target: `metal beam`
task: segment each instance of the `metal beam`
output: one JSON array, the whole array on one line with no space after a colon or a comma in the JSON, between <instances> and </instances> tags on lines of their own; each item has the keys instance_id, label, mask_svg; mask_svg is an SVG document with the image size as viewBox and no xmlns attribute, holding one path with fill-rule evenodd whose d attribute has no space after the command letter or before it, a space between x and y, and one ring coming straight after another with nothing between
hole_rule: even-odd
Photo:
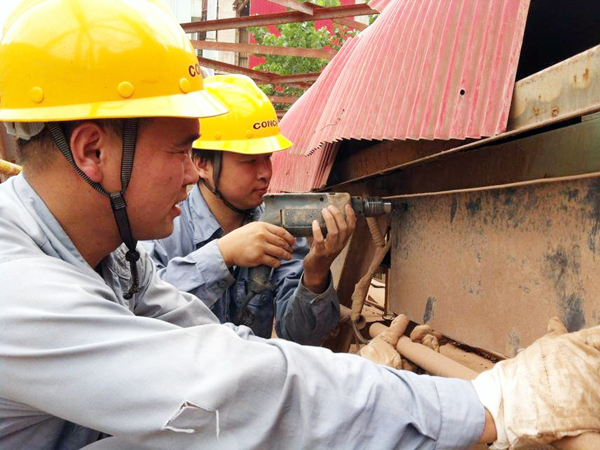
<instances>
[{"instance_id":1,"label":"metal beam","mask_svg":"<svg viewBox=\"0 0 600 450\"><path fill-rule=\"evenodd\" d=\"M336 23L342 25L359 30L360 31L366 29L368 25L362 23L352 19L348 18L337 18L332 21ZM314 10L315 9L322 9L323 7L317 5L313 5Z\"/></svg>"},{"instance_id":2,"label":"metal beam","mask_svg":"<svg viewBox=\"0 0 600 450\"><path fill-rule=\"evenodd\" d=\"M379 12L371 8L366 4L357 4L353 5L349 5L325 8L315 10L313 16L297 11L251 16L185 23L180 24L186 33L191 33L229 29L271 25L329 19L333 19L366 15L377 14Z\"/></svg>"},{"instance_id":3,"label":"metal beam","mask_svg":"<svg viewBox=\"0 0 600 450\"><path fill-rule=\"evenodd\" d=\"M289 8L293 10L302 12L309 15L314 15L314 11L318 9L324 8L309 2L305 2L303 3L296 0L268 0L272 3L278 4ZM364 30L368 25L359 22L352 19L344 18L333 19L335 23L359 30L360 31Z\"/></svg>"},{"instance_id":4,"label":"metal beam","mask_svg":"<svg viewBox=\"0 0 600 450\"><path fill-rule=\"evenodd\" d=\"M600 44L588 50L517 82L515 87L508 124L508 130L518 130L549 121L559 121L583 110L591 112L600 108Z\"/></svg>"},{"instance_id":5,"label":"metal beam","mask_svg":"<svg viewBox=\"0 0 600 450\"><path fill-rule=\"evenodd\" d=\"M229 73L234 73L246 75L255 80L266 83L270 83L271 78L273 74L258 71L222 62L200 57L198 57L199 62L201 66L218 70Z\"/></svg>"},{"instance_id":6,"label":"metal beam","mask_svg":"<svg viewBox=\"0 0 600 450\"><path fill-rule=\"evenodd\" d=\"M289 96L269 96L269 100L274 103L287 104L292 104L299 99L297 98L299 97Z\"/></svg>"},{"instance_id":7,"label":"metal beam","mask_svg":"<svg viewBox=\"0 0 600 450\"><path fill-rule=\"evenodd\" d=\"M314 5L310 3L306 2L306 3L299 2L295 0L269 0L270 2L289 8L293 10L302 12L309 15L313 15L314 11Z\"/></svg>"},{"instance_id":8,"label":"metal beam","mask_svg":"<svg viewBox=\"0 0 600 450\"><path fill-rule=\"evenodd\" d=\"M362 31L368 27L368 25L349 18L339 18L337 19L333 19L333 22L352 28Z\"/></svg>"},{"instance_id":9,"label":"metal beam","mask_svg":"<svg viewBox=\"0 0 600 450\"><path fill-rule=\"evenodd\" d=\"M600 143L600 118L595 119L509 141L491 144L460 153L442 152L435 158L417 165L409 163L392 172L358 181L352 181L328 184L327 189L352 192L355 196L365 194L383 196L445 191L505 184L551 177L562 177L600 171L600 153L596 151ZM336 173L339 169L337 161L331 172ZM372 158L383 158L376 153Z\"/></svg>"},{"instance_id":10,"label":"metal beam","mask_svg":"<svg viewBox=\"0 0 600 450\"><path fill-rule=\"evenodd\" d=\"M198 57L198 60L201 66L218 70L228 73L241 74L248 76L258 83L286 84L290 86L302 89L306 89L310 87L309 81L314 81L319 75L318 73L312 74L279 75L267 72L263 72L242 67L205 58Z\"/></svg>"},{"instance_id":11,"label":"metal beam","mask_svg":"<svg viewBox=\"0 0 600 450\"><path fill-rule=\"evenodd\" d=\"M271 83L282 83L284 84L300 82L311 82L316 80L321 73L307 73L305 74L279 75L273 75L271 79Z\"/></svg>"},{"instance_id":12,"label":"metal beam","mask_svg":"<svg viewBox=\"0 0 600 450\"><path fill-rule=\"evenodd\" d=\"M271 55L290 56L309 58L321 58L331 60L337 52L336 50L314 49L308 48L288 47L270 46L255 44L235 43L219 42L199 40L192 40L193 48L236 52Z\"/></svg>"}]
</instances>

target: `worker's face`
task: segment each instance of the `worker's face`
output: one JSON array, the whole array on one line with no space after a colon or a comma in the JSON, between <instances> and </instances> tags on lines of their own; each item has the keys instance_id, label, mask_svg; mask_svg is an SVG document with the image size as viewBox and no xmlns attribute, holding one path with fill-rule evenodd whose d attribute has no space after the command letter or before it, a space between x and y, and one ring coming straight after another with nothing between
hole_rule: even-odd
<instances>
[{"instance_id":1,"label":"worker's face","mask_svg":"<svg viewBox=\"0 0 600 450\"><path fill-rule=\"evenodd\" d=\"M228 152L223 152L222 166L218 186L220 191L228 201L238 208L243 209L253 208L259 206L262 202L262 197L266 193L269 186L272 175L272 171L271 154L247 155ZM212 164L211 166L208 180L212 183Z\"/></svg>"},{"instance_id":2,"label":"worker's face","mask_svg":"<svg viewBox=\"0 0 600 450\"><path fill-rule=\"evenodd\" d=\"M131 181L125 195L128 206L128 212L134 236L138 239L150 239L163 238L173 233L173 219L181 213L177 204L186 198L186 186L196 182L198 176L190 157L192 142L199 137L199 123L197 119L168 118L153 118L141 129L138 139Z\"/></svg>"}]
</instances>

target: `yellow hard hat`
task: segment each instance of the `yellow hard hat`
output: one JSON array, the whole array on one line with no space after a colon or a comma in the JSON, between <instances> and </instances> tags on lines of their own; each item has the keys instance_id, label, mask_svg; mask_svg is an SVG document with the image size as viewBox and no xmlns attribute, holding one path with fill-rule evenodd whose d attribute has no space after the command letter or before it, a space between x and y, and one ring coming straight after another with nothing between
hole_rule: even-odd
<instances>
[{"instance_id":1,"label":"yellow hard hat","mask_svg":"<svg viewBox=\"0 0 600 450\"><path fill-rule=\"evenodd\" d=\"M193 143L193 148L197 149L216 150L247 154L265 154L287 149L293 144L280 133L279 123L273 106L266 95L249 77L241 75L222 75L205 78L205 89L229 109L229 113L218 117L200 119L200 127L201 137Z\"/></svg>"},{"instance_id":2,"label":"yellow hard hat","mask_svg":"<svg viewBox=\"0 0 600 450\"><path fill-rule=\"evenodd\" d=\"M150 117L208 117L225 113L226 108L204 91L199 64L190 41L162 0L23 0L7 20L0 41L0 121L13 122L45 122L87 119Z\"/></svg>"}]
</instances>

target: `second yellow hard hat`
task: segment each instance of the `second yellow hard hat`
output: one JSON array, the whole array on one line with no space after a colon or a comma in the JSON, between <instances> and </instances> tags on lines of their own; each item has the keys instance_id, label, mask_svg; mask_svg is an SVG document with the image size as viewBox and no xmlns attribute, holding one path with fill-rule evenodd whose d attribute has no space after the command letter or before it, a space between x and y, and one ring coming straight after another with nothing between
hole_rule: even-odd
<instances>
[{"instance_id":1,"label":"second yellow hard hat","mask_svg":"<svg viewBox=\"0 0 600 450\"><path fill-rule=\"evenodd\" d=\"M229 109L229 113L218 117L200 119L200 126L201 138L194 142L193 148L210 150L225 151L246 154L265 154L287 149L292 146L291 142L280 133L279 122L274 108L266 95L249 77L241 75L221 75L205 78L204 86L207 91Z\"/></svg>"}]
</instances>

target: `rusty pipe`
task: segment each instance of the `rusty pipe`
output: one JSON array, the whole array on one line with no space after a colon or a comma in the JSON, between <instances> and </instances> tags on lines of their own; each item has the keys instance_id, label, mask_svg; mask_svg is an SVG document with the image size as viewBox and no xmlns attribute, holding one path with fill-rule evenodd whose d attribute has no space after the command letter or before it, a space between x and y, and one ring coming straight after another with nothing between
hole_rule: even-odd
<instances>
[{"instance_id":1,"label":"rusty pipe","mask_svg":"<svg viewBox=\"0 0 600 450\"><path fill-rule=\"evenodd\" d=\"M372 262L366 272L356 285L352 295L351 320L356 322L362 310L372 278L391 246L391 239L386 245L385 239L377 221L371 216L366 218L372 237L373 241L376 247Z\"/></svg>"},{"instance_id":2,"label":"rusty pipe","mask_svg":"<svg viewBox=\"0 0 600 450\"><path fill-rule=\"evenodd\" d=\"M21 166L15 164L4 160L0 159L0 173L10 176L19 174L22 170Z\"/></svg>"},{"instance_id":3,"label":"rusty pipe","mask_svg":"<svg viewBox=\"0 0 600 450\"><path fill-rule=\"evenodd\" d=\"M474 379L479 373L469 368L420 344L412 342L408 337L402 336L399 340L396 346L397 351L403 356L433 375L470 380ZM556 448L562 450L596 450L600 449L600 434L589 432L576 437L572 437L564 438L552 444ZM373 338L380 334L388 328L384 324L376 323L370 327L370 334Z\"/></svg>"},{"instance_id":4,"label":"rusty pipe","mask_svg":"<svg viewBox=\"0 0 600 450\"><path fill-rule=\"evenodd\" d=\"M344 305L340 305L340 321L341 321L346 318L350 318L351 313L351 309L348 307ZM356 322L356 325L358 330L362 330L365 326L366 324L366 320L364 316L360 315Z\"/></svg>"},{"instance_id":5,"label":"rusty pipe","mask_svg":"<svg viewBox=\"0 0 600 450\"><path fill-rule=\"evenodd\" d=\"M420 344L413 342L407 336L402 336L399 340L396 346L397 351L404 357L433 375L471 380L477 376L478 372L468 368L457 362ZM370 334L373 338L380 334L388 328L384 324L376 323L370 326Z\"/></svg>"},{"instance_id":6,"label":"rusty pipe","mask_svg":"<svg viewBox=\"0 0 600 450\"><path fill-rule=\"evenodd\" d=\"M552 444L555 448L562 450L596 450L600 449L600 434L591 432L588 432L576 437L570 437L564 438Z\"/></svg>"}]
</instances>

